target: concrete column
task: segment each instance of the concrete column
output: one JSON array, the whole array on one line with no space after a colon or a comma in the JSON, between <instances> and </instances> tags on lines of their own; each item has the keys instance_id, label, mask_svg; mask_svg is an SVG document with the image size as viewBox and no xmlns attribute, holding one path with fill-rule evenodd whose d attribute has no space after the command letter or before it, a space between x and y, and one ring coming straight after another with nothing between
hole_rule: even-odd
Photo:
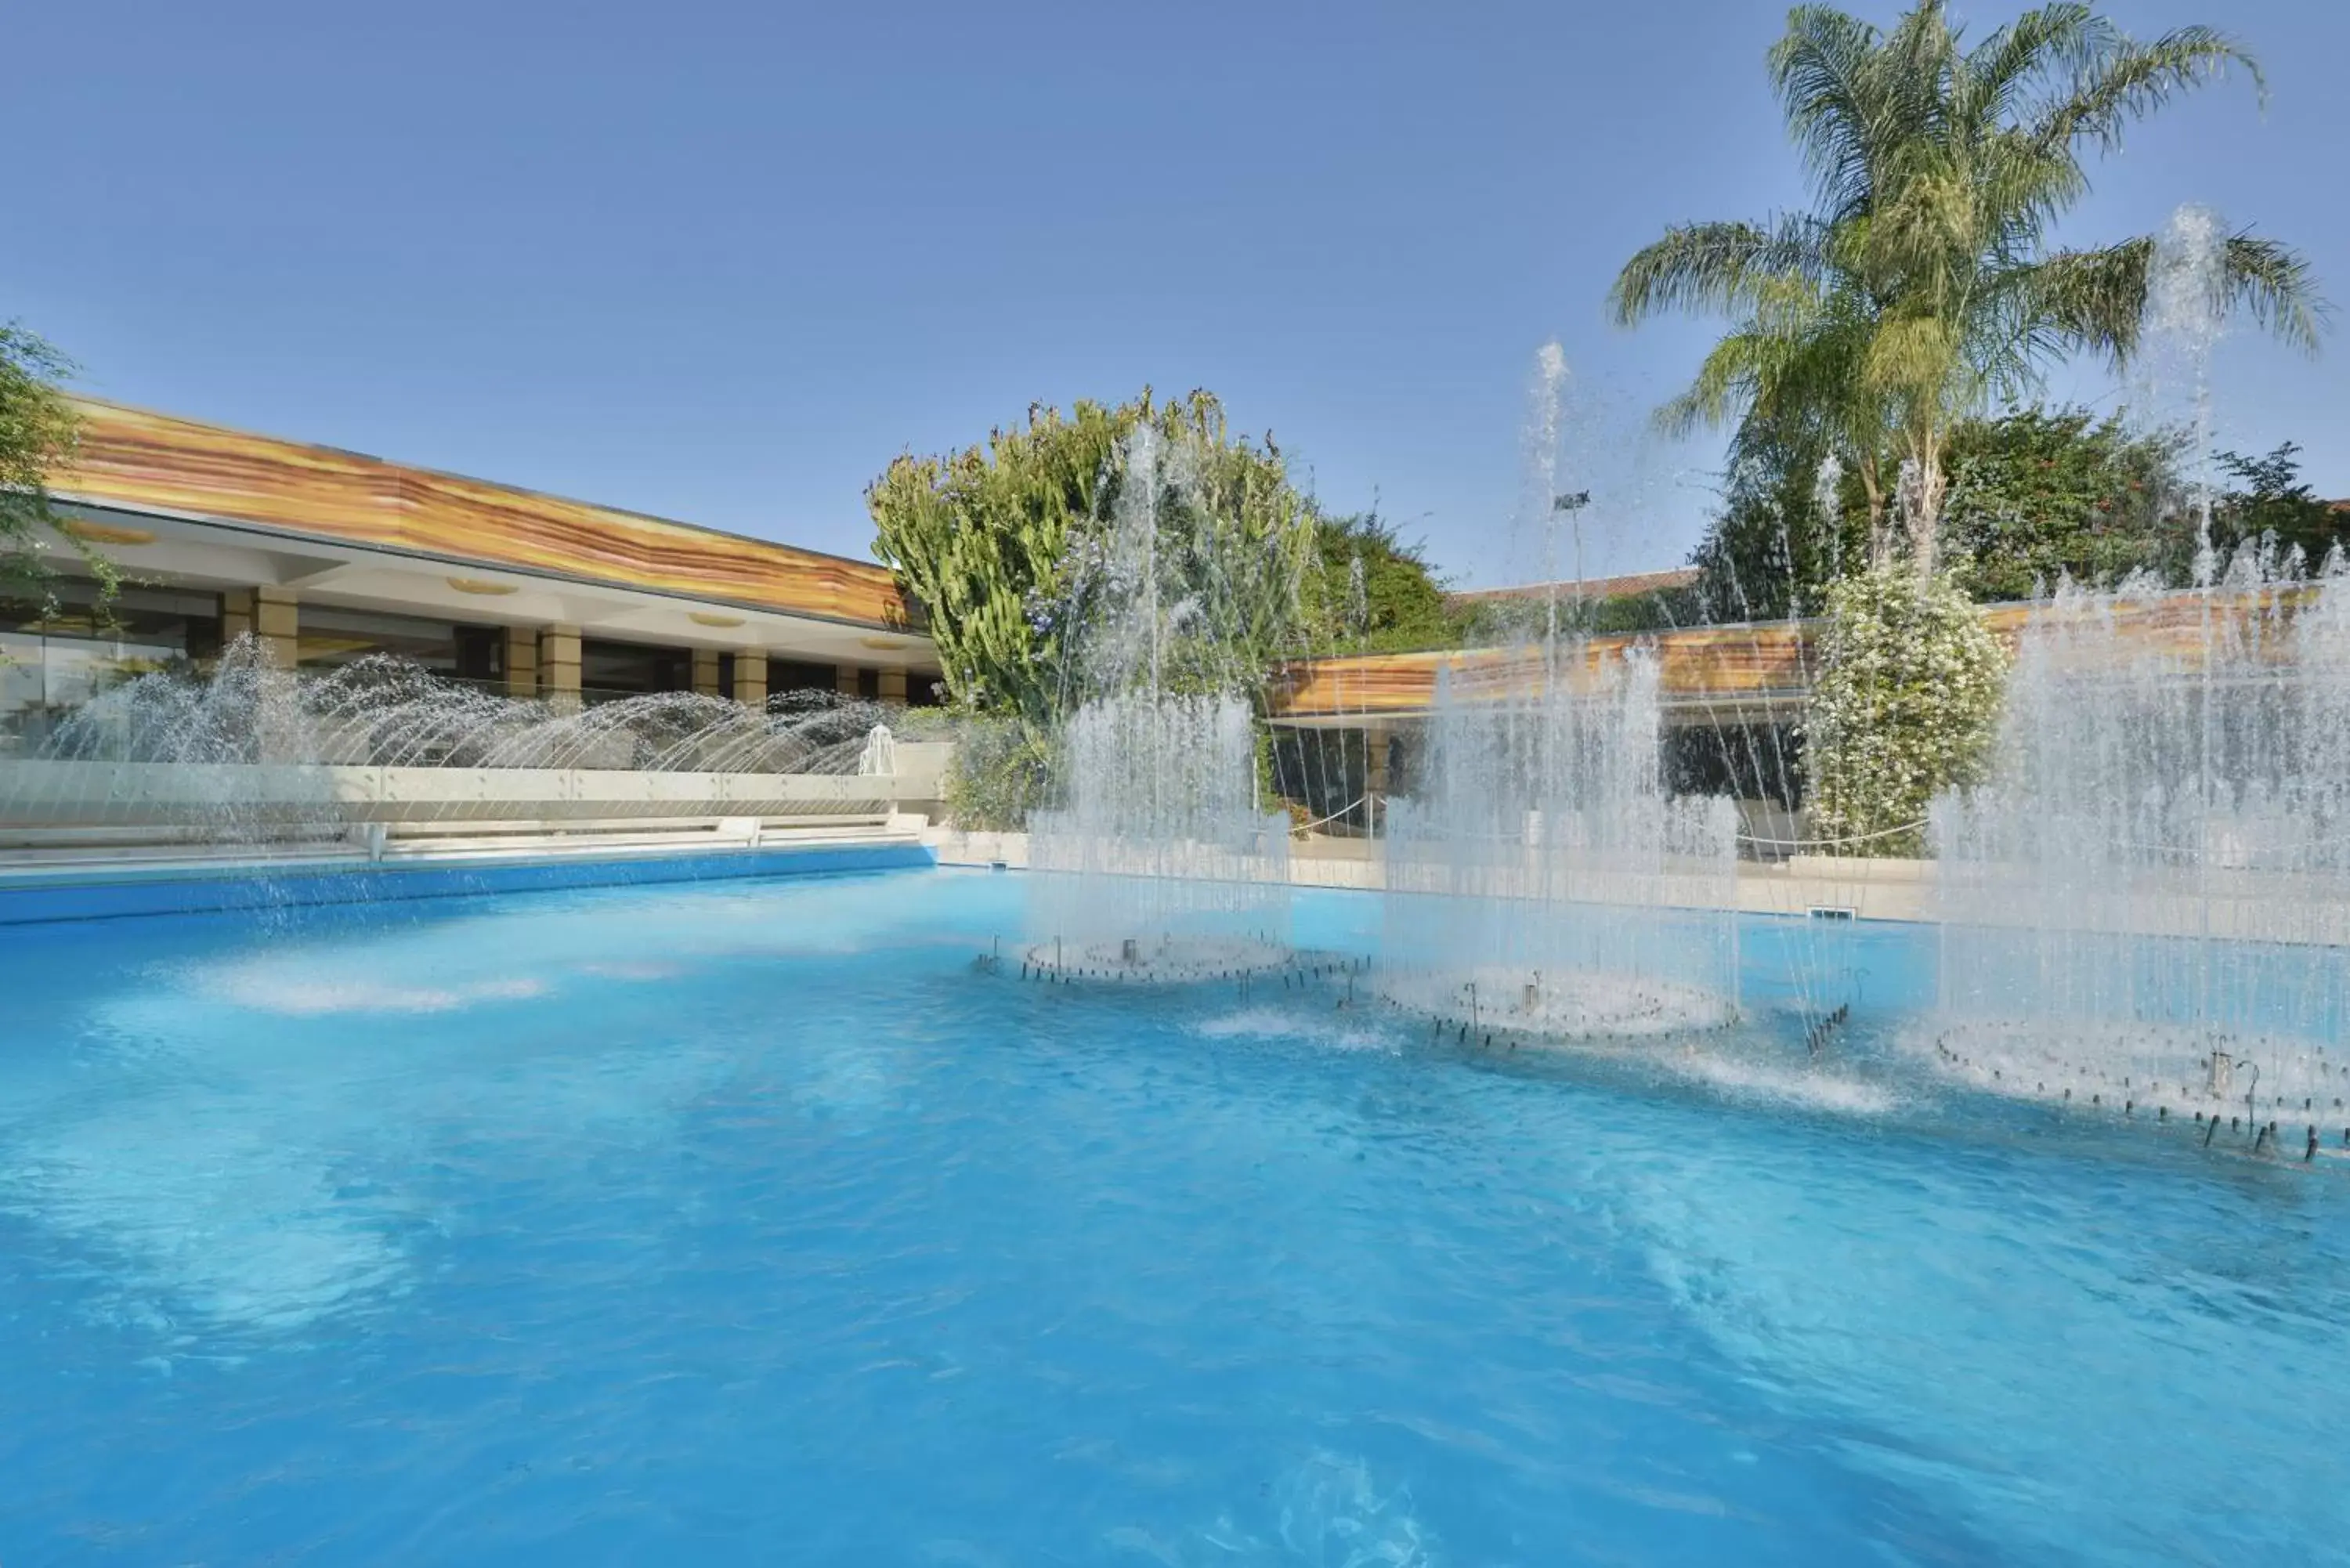
<instances>
[{"instance_id":1,"label":"concrete column","mask_svg":"<svg viewBox=\"0 0 2350 1568\"><path fill-rule=\"evenodd\" d=\"M577 626L556 625L542 628L539 634L538 664L541 694L558 711L577 711L581 704L581 634Z\"/></svg>"},{"instance_id":2,"label":"concrete column","mask_svg":"<svg viewBox=\"0 0 2350 1568\"><path fill-rule=\"evenodd\" d=\"M763 707L767 698L767 656L764 650L753 651L738 651L735 656L734 700L747 706Z\"/></svg>"},{"instance_id":3,"label":"concrete column","mask_svg":"<svg viewBox=\"0 0 2350 1568\"><path fill-rule=\"evenodd\" d=\"M884 702L904 706L908 700L908 672L900 668L884 668L879 672L879 697Z\"/></svg>"},{"instance_id":4,"label":"concrete column","mask_svg":"<svg viewBox=\"0 0 2350 1568\"><path fill-rule=\"evenodd\" d=\"M691 686L694 693L709 696L719 696L719 670L720 652L714 649L696 649L692 650Z\"/></svg>"},{"instance_id":5,"label":"concrete column","mask_svg":"<svg viewBox=\"0 0 2350 1568\"><path fill-rule=\"evenodd\" d=\"M257 586L253 591L253 634L265 654L277 668L293 670L298 663L298 606L293 590L275 586Z\"/></svg>"},{"instance_id":6,"label":"concrete column","mask_svg":"<svg viewBox=\"0 0 2350 1568\"><path fill-rule=\"evenodd\" d=\"M251 588L230 588L222 592L222 639L224 648L237 639L253 632L254 608L254 594Z\"/></svg>"},{"instance_id":7,"label":"concrete column","mask_svg":"<svg viewBox=\"0 0 2350 1568\"><path fill-rule=\"evenodd\" d=\"M294 670L298 660L298 607L293 590L275 586L224 590L222 596L224 645L248 635L256 639L262 653L280 669Z\"/></svg>"},{"instance_id":8,"label":"concrete column","mask_svg":"<svg viewBox=\"0 0 2350 1568\"><path fill-rule=\"evenodd\" d=\"M854 698L859 694L859 670L853 665L842 664L836 667L836 690L838 694Z\"/></svg>"},{"instance_id":9,"label":"concrete column","mask_svg":"<svg viewBox=\"0 0 2350 1568\"><path fill-rule=\"evenodd\" d=\"M524 698L535 697L537 692L538 672L538 633L536 628L522 627L506 627L504 635L504 657L506 689L509 695Z\"/></svg>"}]
</instances>

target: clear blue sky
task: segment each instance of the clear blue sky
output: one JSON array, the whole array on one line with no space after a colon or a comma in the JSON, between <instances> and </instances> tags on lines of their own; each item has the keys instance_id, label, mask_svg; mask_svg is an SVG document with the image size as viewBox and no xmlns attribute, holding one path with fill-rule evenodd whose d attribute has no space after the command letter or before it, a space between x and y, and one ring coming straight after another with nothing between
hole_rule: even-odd
<instances>
[{"instance_id":1,"label":"clear blue sky","mask_svg":"<svg viewBox=\"0 0 2350 1568\"><path fill-rule=\"evenodd\" d=\"M1211 387L1243 427L1273 430L1334 506L1383 504L1461 582L1507 581L1539 566L1511 536L1525 385L1535 348L1555 336L1576 371L1576 430L1567 446L1607 517L1589 569L1630 570L1679 561L1700 530L1718 441L1671 448L1644 438L1641 416L1695 365L1703 327L1609 327L1601 299L1617 265L1669 221L1763 214L1803 195L1760 68L1784 7L1761 0L1673 0L1667 4L1274 5L576 3L76 4L11 7L0 128L11 150L0 304L78 358L95 394L862 556L870 545L861 487L894 452L962 445L1038 400ZM2147 230L2191 200L2303 246L2334 296L2350 305L2350 6L2340 0L2113 0L2112 13L2140 35L2191 19L2224 24L2253 45L2272 78L2265 115L2244 83L2205 89L2139 130L2064 235L2085 243ZM2298 439L2322 487L2350 495L2350 333L2314 363L2249 337L2223 345L2217 376L2222 441L2254 449ZM1989 1L1961 9L1981 31L2015 9Z\"/></svg>"}]
</instances>

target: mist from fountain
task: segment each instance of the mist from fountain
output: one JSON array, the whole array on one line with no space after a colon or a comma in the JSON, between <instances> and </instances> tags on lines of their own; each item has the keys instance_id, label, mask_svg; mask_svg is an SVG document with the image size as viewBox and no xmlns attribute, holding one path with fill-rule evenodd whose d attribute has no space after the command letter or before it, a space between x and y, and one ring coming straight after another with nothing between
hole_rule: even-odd
<instances>
[{"instance_id":1,"label":"mist from fountain","mask_svg":"<svg viewBox=\"0 0 2350 1568\"><path fill-rule=\"evenodd\" d=\"M372 656L322 674L279 669L252 638L234 641L206 671L149 673L103 692L59 723L34 757L0 763L0 828L82 822L128 824L197 845L253 850L340 838L383 809L384 802L355 799L348 784L355 770L465 770L503 778L583 772L723 775L848 775L870 770L874 756L890 753L882 706L824 694L780 697L759 708L693 693L644 694L576 710L456 684L403 659ZM406 802L401 821L432 821L437 812L479 817L454 800Z\"/></svg>"},{"instance_id":2,"label":"mist from fountain","mask_svg":"<svg viewBox=\"0 0 2350 1568\"><path fill-rule=\"evenodd\" d=\"M1097 607L1076 662L1080 698L1060 737L1064 803L1030 817L1029 969L1051 975L1147 981L1212 978L1278 968L1289 962L1288 818L1262 809L1254 712L1245 693L1263 674L1233 654L1247 644L1232 622L1247 574L1268 569L1213 507L1199 477L1204 441L1140 423L1127 439L1106 545L1078 589Z\"/></svg>"},{"instance_id":3,"label":"mist from fountain","mask_svg":"<svg viewBox=\"0 0 2350 1568\"><path fill-rule=\"evenodd\" d=\"M2199 465L2187 505L2196 531L2193 589L2172 593L2143 576L2104 594L2065 585L2023 625L1989 784L1934 807L1941 937L1939 1016L1910 1031L1917 1047L1950 1074L1999 1091L2143 1112L2242 1116L2247 1135L2271 1122L2306 1129L2350 1127L2345 1064L2334 1060L2350 1021L2350 577L2338 551L2311 578L2299 556L2251 539L2226 560L2213 548L2209 468ZM2192 405L2197 453L2210 448L2210 353L2220 337L2221 226L2208 212L2185 208L2164 234L2149 285L2150 359Z\"/></svg>"},{"instance_id":4,"label":"mist from fountain","mask_svg":"<svg viewBox=\"0 0 2350 1568\"><path fill-rule=\"evenodd\" d=\"M1736 808L1727 798L1672 795L1662 768L1663 711L1658 661L1648 650L1596 642L1581 628L1586 616L1560 616L1555 562L1579 561L1584 494L1562 494L1558 461L1566 364L1555 343L1537 357L1527 429L1526 507L1544 531L1551 588L1538 643L1507 650L1482 679L1475 663L1441 672L1415 785L1389 808L1382 990L1390 1001L1470 1033L1564 1039L1647 1036L1720 1027L1737 1015Z\"/></svg>"},{"instance_id":5,"label":"mist from fountain","mask_svg":"<svg viewBox=\"0 0 2350 1568\"><path fill-rule=\"evenodd\" d=\"M1668 796L1659 763L1660 722L1656 660L1637 650L1621 660L1572 669L1538 693L1478 701L1450 682L1439 692L1424 774L1413 795L1390 806L1383 991L1398 1003L1469 1028L1553 1038L1652 1035L1722 1026L1736 1015L1735 810L1727 799Z\"/></svg>"},{"instance_id":6,"label":"mist from fountain","mask_svg":"<svg viewBox=\"0 0 2350 1568\"><path fill-rule=\"evenodd\" d=\"M2238 1067L2252 1066L2263 1098L2326 1124L2345 1087L2324 1054L2350 1020L2350 581L2337 572L2313 583L2229 581L2189 595L2063 590L2025 626L1989 785L1936 805L1933 826L1940 863L1942 1015L1930 1029L1950 1066L2012 1092L2146 1101L2149 1082L2181 1106L2241 1098Z\"/></svg>"}]
</instances>

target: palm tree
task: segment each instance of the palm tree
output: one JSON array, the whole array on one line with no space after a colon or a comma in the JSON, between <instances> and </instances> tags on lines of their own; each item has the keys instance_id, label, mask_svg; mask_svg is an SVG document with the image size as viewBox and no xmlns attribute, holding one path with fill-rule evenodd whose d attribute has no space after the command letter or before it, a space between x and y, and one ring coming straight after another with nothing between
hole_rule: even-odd
<instances>
[{"instance_id":1,"label":"palm tree","mask_svg":"<svg viewBox=\"0 0 2350 1568\"><path fill-rule=\"evenodd\" d=\"M2125 126L2234 67L2260 80L2256 64L2239 44L2211 28L2189 26L2139 44L2081 0L2043 5L1968 48L1939 0L1920 0L1887 32L1826 5L1798 5L1768 61L1783 114L1814 182L1814 209L1762 223L1703 223L1673 228L1627 263L1610 292L1614 314L1624 326L1671 309L1727 314L1736 324L1706 358L1691 389L1659 412L1663 422L1684 432L1704 423L1811 433L1860 477L1880 565L1893 545L1886 514L1897 490L1919 570L1936 569L1948 436L1958 420L2032 393L2054 360L2086 351L2121 369L2137 352L2156 246L2149 237L2092 250L2048 249L2048 230L2089 189L2084 157L2116 147ZM2242 311L2285 341L2314 351L2325 312L2305 260L2280 244L2241 232L2224 239L2214 285L2220 307Z\"/></svg>"}]
</instances>

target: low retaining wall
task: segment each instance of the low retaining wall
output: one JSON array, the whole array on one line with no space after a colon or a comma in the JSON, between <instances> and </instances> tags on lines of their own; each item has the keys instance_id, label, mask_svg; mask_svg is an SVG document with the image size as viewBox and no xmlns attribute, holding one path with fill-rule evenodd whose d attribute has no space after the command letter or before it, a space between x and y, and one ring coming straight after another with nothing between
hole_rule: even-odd
<instances>
[{"instance_id":1,"label":"low retaining wall","mask_svg":"<svg viewBox=\"0 0 2350 1568\"><path fill-rule=\"evenodd\" d=\"M897 774L839 775L287 764L176 764L51 761L0 762L0 829L224 824L234 827L314 823L435 823L470 820L600 821L643 817L754 817L769 821L884 819L899 799L912 798ZM906 781L934 791L935 783Z\"/></svg>"},{"instance_id":2,"label":"low retaining wall","mask_svg":"<svg viewBox=\"0 0 2350 1568\"><path fill-rule=\"evenodd\" d=\"M1620 901L1656 902L1678 908L1732 908L1748 914L1842 917L1866 920L1918 922L1946 919L1976 929L2029 935L2050 924L2071 939L2092 934L2190 939L2211 938L2298 946L2350 946L2350 909L2333 884L2288 873L2227 870L2145 872L2126 885L2072 895L2056 909L2031 867L1964 867L1965 884L1943 897L1939 864L1923 859L1798 856L1778 862L1739 861L1733 894L1724 877L1703 875L1668 875L1619 888ZM1384 891L1389 881L1378 843L1357 839L1315 839L1291 845L1288 879L1295 886ZM934 829L924 836L944 865L1029 865L1024 834ZM1608 902L1609 878L1598 875L1590 880L1593 902Z\"/></svg>"},{"instance_id":3,"label":"low retaining wall","mask_svg":"<svg viewBox=\"0 0 2350 1568\"><path fill-rule=\"evenodd\" d=\"M161 863L0 874L0 927L121 918L338 905L624 885L847 873L933 866L936 857L911 835L875 833L862 842L827 836L796 843L746 845L716 852L680 853L674 846L654 847L604 845L566 849L533 848L417 855L396 861L286 857L270 860Z\"/></svg>"},{"instance_id":4,"label":"low retaining wall","mask_svg":"<svg viewBox=\"0 0 2350 1568\"><path fill-rule=\"evenodd\" d=\"M1798 857L1780 863L1738 862L1734 902L1724 876L1690 873L1623 882L1615 891L1622 898L1648 900L1660 890L1664 905L1694 909L1732 907L1749 913L1804 915L1819 909L1871 919L1917 920L1929 919L1932 867L1930 862ZM1382 891L1389 885L1381 843L1357 838L1315 839L1291 844L1287 867L1292 886ZM1026 834L935 828L922 836L942 865L1030 867ZM1593 878L1594 902L1607 902L1608 878Z\"/></svg>"}]
</instances>

